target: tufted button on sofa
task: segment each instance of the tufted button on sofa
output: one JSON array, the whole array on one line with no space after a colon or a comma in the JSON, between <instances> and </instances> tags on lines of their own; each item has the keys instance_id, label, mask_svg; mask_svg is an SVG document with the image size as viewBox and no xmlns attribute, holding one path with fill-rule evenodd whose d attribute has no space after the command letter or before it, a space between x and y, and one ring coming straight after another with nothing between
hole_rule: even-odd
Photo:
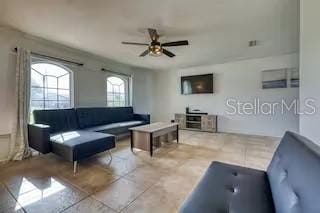
<instances>
[{"instance_id":1,"label":"tufted button on sofa","mask_svg":"<svg viewBox=\"0 0 320 213\"><path fill-rule=\"evenodd\" d=\"M199 183L184 203L180 209L180 213L223 213L221 212L235 213L320 213L320 148L309 140L297 134L290 132L286 132L266 172L248 168L231 165L219 162L213 162L209 167Z\"/></svg>"}]
</instances>

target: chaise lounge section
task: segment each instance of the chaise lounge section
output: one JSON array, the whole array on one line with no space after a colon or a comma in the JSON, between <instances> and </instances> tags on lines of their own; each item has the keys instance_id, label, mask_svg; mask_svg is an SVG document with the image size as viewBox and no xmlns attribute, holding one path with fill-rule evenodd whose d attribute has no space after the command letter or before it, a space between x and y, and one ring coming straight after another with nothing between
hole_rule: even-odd
<instances>
[{"instance_id":1,"label":"chaise lounge section","mask_svg":"<svg viewBox=\"0 0 320 213\"><path fill-rule=\"evenodd\" d=\"M74 109L40 110L34 110L34 116L35 124L31 124L28 126L29 144L30 147L44 154L52 152L69 161L74 163L74 171L76 174L78 161L102 152L115 148L116 144L116 136L123 136L129 133L129 128L150 123L150 115L133 114L133 107L117 107L115 108L82 108Z\"/></svg>"},{"instance_id":2,"label":"chaise lounge section","mask_svg":"<svg viewBox=\"0 0 320 213\"><path fill-rule=\"evenodd\" d=\"M192 213L196 212L207 213L220 213L224 212L247 213L270 213L274 212L285 213L297 213L304 212L313 213L320 212L320 198L319 194L320 188L319 182L320 174L320 149L312 142L301 136L291 132L287 132L282 139L280 144L266 172L217 162L212 163L199 183L192 193L180 209L180 213Z\"/></svg>"}]
</instances>

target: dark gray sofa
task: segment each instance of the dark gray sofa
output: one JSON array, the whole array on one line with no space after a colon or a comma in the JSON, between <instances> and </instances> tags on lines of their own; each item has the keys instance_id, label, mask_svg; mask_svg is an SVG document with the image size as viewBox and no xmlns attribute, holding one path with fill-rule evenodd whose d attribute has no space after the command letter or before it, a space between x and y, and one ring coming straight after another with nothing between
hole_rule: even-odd
<instances>
[{"instance_id":1,"label":"dark gray sofa","mask_svg":"<svg viewBox=\"0 0 320 213\"><path fill-rule=\"evenodd\" d=\"M150 123L150 115L144 114L134 114L132 107L111 107L109 108L79 108L75 109L78 120L79 129L87 130L90 131L106 133L113 134L118 136L129 133L129 128L136 126L144 125Z\"/></svg>"},{"instance_id":2,"label":"dark gray sofa","mask_svg":"<svg viewBox=\"0 0 320 213\"><path fill-rule=\"evenodd\" d=\"M320 176L320 154L319 147L307 139L301 136L291 132L286 132L266 172L217 162L213 162L209 167L205 174L190 196L184 203L180 209L181 213L225 213L229 212L240 213L270 213L274 212L283 213L316 213L320 212L320 186L319 182Z\"/></svg>"},{"instance_id":3,"label":"dark gray sofa","mask_svg":"<svg viewBox=\"0 0 320 213\"><path fill-rule=\"evenodd\" d=\"M74 170L76 173L77 163L78 161L104 151L109 150L115 147L115 136L124 135L129 133L129 128L150 123L150 115L134 114L132 107L116 107L114 108L86 108L47 110L37 110L33 111L35 124L29 124L28 128L29 146L34 149L44 154L52 152L60 156L69 161L74 163Z\"/></svg>"}]
</instances>

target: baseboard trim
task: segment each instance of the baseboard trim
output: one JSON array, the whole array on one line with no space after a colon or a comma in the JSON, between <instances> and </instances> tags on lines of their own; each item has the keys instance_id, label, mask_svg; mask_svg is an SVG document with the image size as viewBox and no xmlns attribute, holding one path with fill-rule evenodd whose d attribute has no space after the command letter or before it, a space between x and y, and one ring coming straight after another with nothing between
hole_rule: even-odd
<instances>
[{"instance_id":1,"label":"baseboard trim","mask_svg":"<svg viewBox=\"0 0 320 213\"><path fill-rule=\"evenodd\" d=\"M9 158L10 144L10 136L12 135L8 134L4 134L0 135L0 144L1 148L0 157L0 164L5 163L9 161L8 156Z\"/></svg>"},{"instance_id":2,"label":"baseboard trim","mask_svg":"<svg viewBox=\"0 0 320 213\"><path fill-rule=\"evenodd\" d=\"M0 165L3 164L10 162L9 161L9 159L0 159Z\"/></svg>"},{"instance_id":3,"label":"baseboard trim","mask_svg":"<svg viewBox=\"0 0 320 213\"><path fill-rule=\"evenodd\" d=\"M11 134L9 133L5 134L0 134L0 138L9 138Z\"/></svg>"}]
</instances>

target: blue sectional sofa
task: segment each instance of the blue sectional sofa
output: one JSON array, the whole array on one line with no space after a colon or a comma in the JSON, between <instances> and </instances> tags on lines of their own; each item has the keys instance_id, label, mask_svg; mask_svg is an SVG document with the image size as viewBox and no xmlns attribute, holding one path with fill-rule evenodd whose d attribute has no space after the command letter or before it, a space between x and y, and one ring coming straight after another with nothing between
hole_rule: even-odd
<instances>
[{"instance_id":1,"label":"blue sectional sofa","mask_svg":"<svg viewBox=\"0 0 320 213\"><path fill-rule=\"evenodd\" d=\"M287 132L284 136L266 172L248 168L231 165L218 162L213 162L209 167L205 174L190 196L184 203L180 210L181 213L193 213L197 212L206 213L219 213L223 212L246 213L316 213L320 212L320 186L319 182L320 174L320 148L312 142L301 136L291 132Z\"/></svg>"},{"instance_id":2,"label":"blue sectional sofa","mask_svg":"<svg viewBox=\"0 0 320 213\"><path fill-rule=\"evenodd\" d=\"M74 163L74 170L76 173L77 163L78 161L104 151L109 150L115 147L115 142L116 136L121 136L129 134L129 128L150 123L150 115L138 114L134 114L132 107L116 107L106 108L76 108L68 109L46 110L37 110L33 111L35 124L29 124L28 129L29 146L34 149L44 154L52 152L60 156L69 161Z\"/></svg>"}]
</instances>

